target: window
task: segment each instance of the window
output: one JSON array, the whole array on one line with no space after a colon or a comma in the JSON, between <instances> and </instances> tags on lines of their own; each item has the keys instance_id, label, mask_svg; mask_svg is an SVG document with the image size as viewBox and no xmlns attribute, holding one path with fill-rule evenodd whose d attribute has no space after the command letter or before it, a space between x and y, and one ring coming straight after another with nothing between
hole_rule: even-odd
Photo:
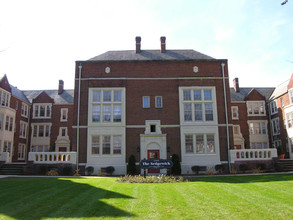
<instances>
[{"instance_id":1,"label":"window","mask_svg":"<svg viewBox=\"0 0 293 220\"><path fill-rule=\"evenodd\" d=\"M155 131L156 133L156 125L150 125L150 132L154 133Z\"/></svg>"},{"instance_id":2,"label":"window","mask_svg":"<svg viewBox=\"0 0 293 220\"><path fill-rule=\"evenodd\" d=\"M27 130L27 123L21 121L20 124L20 132L19 136L22 138L26 138Z\"/></svg>"},{"instance_id":3,"label":"window","mask_svg":"<svg viewBox=\"0 0 293 220\"><path fill-rule=\"evenodd\" d=\"M273 135L276 135L280 134L279 118L274 118L276 119L272 119L271 123Z\"/></svg>"},{"instance_id":4,"label":"window","mask_svg":"<svg viewBox=\"0 0 293 220\"><path fill-rule=\"evenodd\" d=\"M185 137L185 153L188 154L194 154L194 148L195 150L195 154L214 154L215 152L215 134L186 134Z\"/></svg>"},{"instance_id":5,"label":"window","mask_svg":"<svg viewBox=\"0 0 293 220\"><path fill-rule=\"evenodd\" d=\"M272 101L270 104L271 114L275 114L278 113L277 105L276 101Z\"/></svg>"},{"instance_id":6,"label":"window","mask_svg":"<svg viewBox=\"0 0 293 220\"><path fill-rule=\"evenodd\" d=\"M281 106L284 107L284 101L283 97L280 98Z\"/></svg>"},{"instance_id":7,"label":"window","mask_svg":"<svg viewBox=\"0 0 293 220\"><path fill-rule=\"evenodd\" d=\"M68 108L61 108L61 116L60 121L63 122L67 121L68 119Z\"/></svg>"},{"instance_id":8,"label":"window","mask_svg":"<svg viewBox=\"0 0 293 220\"><path fill-rule=\"evenodd\" d=\"M33 105L34 113L33 117L36 118L51 118L51 112L52 104L35 104Z\"/></svg>"},{"instance_id":9,"label":"window","mask_svg":"<svg viewBox=\"0 0 293 220\"><path fill-rule=\"evenodd\" d=\"M286 114L287 122L287 124L288 128L292 128L293 124L293 112L290 112Z\"/></svg>"},{"instance_id":10,"label":"window","mask_svg":"<svg viewBox=\"0 0 293 220\"><path fill-rule=\"evenodd\" d=\"M3 126L3 117L4 117L1 113L0 116L0 130L2 130Z\"/></svg>"},{"instance_id":11,"label":"window","mask_svg":"<svg viewBox=\"0 0 293 220\"><path fill-rule=\"evenodd\" d=\"M6 116L5 125L5 130L8 131L12 131L13 129L13 117Z\"/></svg>"},{"instance_id":12,"label":"window","mask_svg":"<svg viewBox=\"0 0 293 220\"><path fill-rule=\"evenodd\" d=\"M251 145L251 149L267 149L268 147L268 143L266 142L252 142Z\"/></svg>"},{"instance_id":13,"label":"window","mask_svg":"<svg viewBox=\"0 0 293 220\"><path fill-rule=\"evenodd\" d=\"M247 102L248 115L250 116L265 115L265 106L264 108L265 104L264 101L249 101L251 102Z\"/></svg>"},{"instance_id":14,"label":"window","mask_svg":"<svg viewBox=\"0 0 293 220\"><path fill-rule=\"evenodd\" d=\"M12 144L10 141L4 141L3 149L2 150L3 152L7 152L11 153L11 152L12 148L11 150Z\"/></svg>"},{"instance_id":15,"label":"window","mask_svg":"<svg viewBox=\"0 0 293 220\"><path fill-rule=\"evenodd\" d=\"M238 119L239 119L238 108L238 106L232 106L231 111L232 109L232 119L235 119L233 120Z\"/></svg>"},{"instance_id":16,"label":"window","mask_svg":"<svg viewBox=\"0 0 293 220\"><path fill-rule=\"evenodd\" d=\"M1 89L0 90L0 104L1 106L5 106L9 107L10 99L10 94L7 92Z\"/></svg>"},{"instance_id":17,"label":"window","mask_svg":"<svg viewBox=\"0 0 293 220\"><path fill-rule=\"evenodd\" d=\"M21 116L26 117L28 117L28 105L24 103L22 103L21 112Z\"/></svg>"},{"instance_id":18,"label":"window","mask_svg":"<svg viewBox=\"0 0 293 220\"><path fill-rule=\"evenodd\" d=\"M41 124L39 125L32 125L33 127L33 137L49 137L50 135L50 131L51 125L47 124Z\"/></svg>"},{"instance_id":19,"label":"window","mask_svg":"<svg viewBox=\"0 0 293 220\"><path fill-rule=\"evenodd\" d=\"M143 99L143 108L150 108L150 97L148 96L144 96Z\"/></svg>"},{"instance_id":20,"label":"window","mask_svg":"<svg viewBox=\"0 0 293 220\"><path fill-rule=\"evenodd\" d=\"M31 152L49 152L49 146L47 145L33 145L31 148Z\"/></svg>"},{"instance_id":21,"label":"window","mask_svg":"<svg viewBox=\"0 0 293 220\"><path fill-rule=\"evenodd\" d=\"M91 106L91 112L92 116L91 118L91 122L98 123L121 123L122 121L122 90L114 90L104 89L96 90L92 90L91 94L91 101L92 99Z\"/></svg>"},{"instance_id":22,"label":"window","mask_svg":"<svg viewBox=\"0 0 293 220\"><path fill-rule=\"evenodd\" d=\"M162 108L163 106L162 100L162 96L156 96L155 99L155 104L156 108Z\"/></svg>"},{"instance_id":23,"label":"window","mask_svg":"<svg viewBox=\"0 0 293 220\"><path fill-rule=\"evenodd\" d=\"M107 135L93 135L92 138L91 153L94 155L121 155L122 143L122 136L120 135L111 135L113 136Z\"/></svg>"},{"instance_id":24,"label":"window","mask_svg":"<svg viewBox=\"0 0 293 220\"><path fill-rule=\"evenodd\" d=\"M290 90L289 93L290 102L292 105L293 101L293 90Z\"/></svg>"},{"instance_id":25,"label":"window","mask_svg":"<svg viewBox=\"0 0 293 220\"><path fill-rule=\"evenodd\" d=\"M263 135L267 134L267 127L265 122L249 122L249 127L251 136L252 135Z\"/></svg>"},{"instance_id":26,"label":"window","mask_svg":"<svg viewBox=\"0 0 293 220\"><path fill-rule=\"evenodd\" d=\"M183 120L186 122L201 122L214 121L215 119L215 108L215 102L213 92L213 90L204 88L187 89L183 88L182 95L183 95L182 100L183 98Z\"/></svg>"},{"instance_id":27,"label":"window","mask_svg":"<svg viewBox=\"0 0 293 220\"><path fill-rule=\"evenodd\" d=\"M18 160L24 160L25 158L25 144L19 144L18 149Z\"/></svg>"},{"instance_id":28,"label":"window","mask_svg":"<svg viewBox=\"0 0 293 220\"><path fill-rule=\"evenodd\" d=\"M233 134L236 135L240 135L240 126L238 125L233 125Z\"/></svg>"},{"instance_id":29,"label":"window","mask_svg":"<svg viewBox=\"0 0 293 220\"><path fill-rule=\"evenodd\" d=\"M59 136L64 137L68 136L67 132L67 128L65 127L61 127L59 132Z\"/></svg>"}]
</instances>

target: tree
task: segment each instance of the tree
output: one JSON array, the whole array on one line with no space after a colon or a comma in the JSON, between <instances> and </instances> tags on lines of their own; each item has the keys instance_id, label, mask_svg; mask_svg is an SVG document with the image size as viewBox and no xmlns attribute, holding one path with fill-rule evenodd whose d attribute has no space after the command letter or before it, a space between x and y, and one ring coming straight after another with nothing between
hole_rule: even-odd
<instances>
[{"instance_id":1,"label":"tree","mask_svg":"<svg viewBox=\"0 0 293 220\"><path fill-rule=\"evenodd\" d=\"M137 173L136 164L135 156L134 155L130 155L128 162L127 168L128 172L128 174L133 175L135 175Z\"/></svg>"},{"instance_id":2,"label":"tree","mask_svg":"<svg viewBox=\"0 0 293 220\"><path fill-rule=\"evenodd\" d=\"M181 166L179 156L177 154L173 154L172 157L173 166L172 166L171 170L171 174L174 175L180 175L181 173Z\"/></svg>"}]
</instances>

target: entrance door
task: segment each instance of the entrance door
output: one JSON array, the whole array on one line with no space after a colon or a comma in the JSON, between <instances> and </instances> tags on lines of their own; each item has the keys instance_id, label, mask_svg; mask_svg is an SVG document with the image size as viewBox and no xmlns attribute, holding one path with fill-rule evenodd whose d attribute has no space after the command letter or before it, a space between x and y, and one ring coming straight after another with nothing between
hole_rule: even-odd
<instances>
[{"instance_id":1,"label":"entrance door","mask_svg":"<svg viewBox=\"0 0 293 220\"><path fill-rule=\"evenodd\" d=\"M161 158L160 157L160 151L158 150L148 150L148 160L157 159ZM160 173L160 170L158 169L148 169L148 173Z\"/></svg>"}]
</instances>

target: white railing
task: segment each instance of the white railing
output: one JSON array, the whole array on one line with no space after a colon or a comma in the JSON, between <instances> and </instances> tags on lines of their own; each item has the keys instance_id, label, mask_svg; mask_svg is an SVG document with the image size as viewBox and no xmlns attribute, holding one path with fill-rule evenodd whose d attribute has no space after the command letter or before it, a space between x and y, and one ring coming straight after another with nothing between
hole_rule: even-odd
<instances>
[{"instance_id":1,"label":"white railing","mask_svg":"<svg viewBox=\"0 0 293 220\"><path fill-rule=\"evenodd\" d=\"M273 148L270 148L266 149L248 149L230 150L230 152L231 162L240 161L259 160L269 160L275 157L277 157L277 149Z\"/></svg>"},{"instance_id":2,"label":"white railing","mask_svg":"<svg viewBox=\"0 0 293 220\"><path fill-rule=\"evenodd\" d=\"M7 163L11 162L9 155L9 152L0 152L0 161L5 161L3 162Z\"/></svg>"},{"instance_id":3,"label":"white railing","mask_svg":"<svg viewBox=\"0 0 293 220\"><path fill-rule=\"evenodd\" d=\"M75 164L76 162L76 152L29 152L29 161L33 161L35 163L43 163L47 164L54 163L68 163Z\"/></svg>"}]
</instances>

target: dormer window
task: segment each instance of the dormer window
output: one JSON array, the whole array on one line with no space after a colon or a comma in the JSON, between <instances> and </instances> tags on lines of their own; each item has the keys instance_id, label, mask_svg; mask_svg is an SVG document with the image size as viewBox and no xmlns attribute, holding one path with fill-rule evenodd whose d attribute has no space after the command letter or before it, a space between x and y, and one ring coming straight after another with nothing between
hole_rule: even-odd
<instances>
[{"instance_id":1,"label":"dormer window","mask_svg":"<svg viewBox=\"0 0 293 220\"><path fill-rule=\"evenodd\" d=\"M34 104L33 109L34 107L34 113L33 117L36 118L51 118L51 112L52 104Z\"/></svg>"},{"instance_id":2,"label":"dormer window","mask_svg":"<svg viewBox=\"0 0 293 220\"><path fill-rule=\"evenodd\" d=\"M250 101L246 103L248 104L247 105L248 115L251 116L257 116L266 115L265 111L265 107L264 107L265 105L264 101Z\"/></svg>"}]
</instances>

